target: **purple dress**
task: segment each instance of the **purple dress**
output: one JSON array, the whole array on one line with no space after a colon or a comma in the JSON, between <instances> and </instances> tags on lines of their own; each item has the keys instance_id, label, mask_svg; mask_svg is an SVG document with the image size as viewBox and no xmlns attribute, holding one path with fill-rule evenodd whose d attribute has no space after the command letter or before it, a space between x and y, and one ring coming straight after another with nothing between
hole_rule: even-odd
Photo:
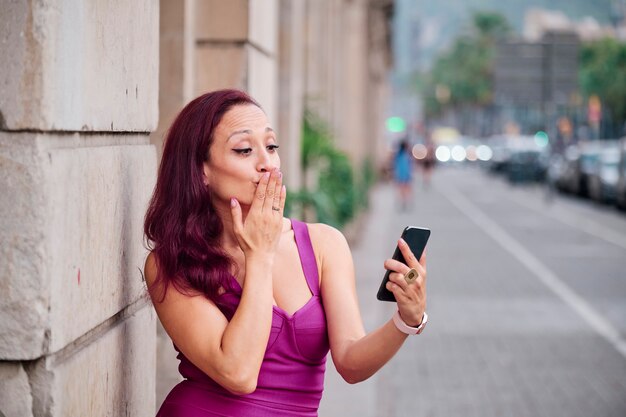
<instances>
[{"instance_id":1,"label":"purple dress","mask_svg":"<svg viewBox=\"0 0 626 417\"><path fill-rule=\"evenodd\" d=\"M319 278L316 261L306 224L291 219L297 246L304 274L312 295L306 304L291 315L274 305L271 331L263 362L260 370L256 391L247 395L235 395L226 390L195 366L180 351L178 356L180 360L179 371L185 379L171 390L156 417L207 417L211 416L264 417L316 417L323 389L326 358L329 348L326 320L319 289ZM222 296L229 307L222 311L230 319L239 302L242 289L233 277L233 289Z\"/></svg>"}]
</instances>

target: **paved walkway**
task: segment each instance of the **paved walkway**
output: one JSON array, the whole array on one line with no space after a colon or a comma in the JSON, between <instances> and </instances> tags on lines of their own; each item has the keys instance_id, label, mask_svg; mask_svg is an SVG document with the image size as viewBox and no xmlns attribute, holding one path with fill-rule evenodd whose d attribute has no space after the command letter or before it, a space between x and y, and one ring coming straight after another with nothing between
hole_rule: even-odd
<instances>
[{"instance_id":1,"label":"paved walkway","mask_svg":"<svg viewBox=\"0 0 626 417\"><path fill-rule=\"evenodd\" d=\"M445 169L435 173L433 188L426 191L417 186L412 210L400 214L394 206L394 190L386 185L378 187L373 196L371 211L360 243L353 248L359 294L366 328L370 330L389 319L394 309L374 299L381 278L383 259L391 255L395 240L404 226L410 224L432 228L432 234L428 250L429 326L423 334L408 341L394 359L369 381L351 386L342 381L331 366L327 375L325 395L320 411L322 417L405 417L505 416L626 417L626 357L616 347L626 336L626 247L619 246L619 237L626 237L626 217L611 210L599 210L575 203L545 206L542 191L534 188L513 188L477 170ZM592 222L601 230L613 230L612 242L584 230ZM615 332L617 343L602 335L602 325ZM563 287L551 288L546 273Z\"/></svg>"},{"instance_id":2,"label":"paved walkway","mask_svg":"<svg viewBox=\"0 0 626 417\"><path fill-rule=\"evenodd\" d=\"M512 188L475 170L449 169L435 172L433 187L424 191L417 185L412 209L403 213L396 210L394 189L388 185L377 186L372 196L372 204L357 242L352 245L362 315L368 331L390 319L394 305L376 301L375 294L383 273L382 262L392 253L397 237L405 225L427 226L433 230L428 250L430 324L423 335L410 338L395 358L370 380L350 386L335 373L330 359L320 417L438 417L473 416L626 417L626 357L618 349L626 334L626 245L626 216L582 204L557 201L553 206L544 206L542 191L531 188ZM169 342L161 342L157 405L178 378Z\"/></svg>"}]
</instances>

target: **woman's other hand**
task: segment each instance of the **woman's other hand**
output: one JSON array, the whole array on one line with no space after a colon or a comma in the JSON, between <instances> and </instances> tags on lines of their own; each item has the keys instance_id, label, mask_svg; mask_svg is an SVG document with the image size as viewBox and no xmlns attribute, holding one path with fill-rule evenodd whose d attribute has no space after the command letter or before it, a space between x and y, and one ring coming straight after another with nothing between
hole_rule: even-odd
<instances>
[{"instance_id":1,"label":"woman's other hand","mask_svg":"<svg viewBox=\"0 0 626 417\"><path fill-rule=\"evenodd\" d=\"M274 256L282 230L283 216L286 194L286 190L282 182L282 173L277 169L263 173L255 192L255 196L245 219L243 222L241 206L235 198L231 199L231 211L234 232L240 246L246 257L258 255L263 256Z\"/></svg>"},{"instance_id":2,"label":"woman's other hand","mask_svg":"<svg viewBox=\"0 0 626 417\"><path fill-rule=\"evenodd\" d=\"M419 261L418 261L406 242L402 238L398 242L398 246L407 263L405 264L393 259L387 259L384 264L385 268L392 271L389 276L389 281L386 285L388 290L392 292L396 299L400 315L402 319L407 325L416 327L420 325L426 308L426 257L424 253ZM419 273L417 279L409 284L404 278L405 274L409 272L412 267Z\"/></svg>"}]
</instances>

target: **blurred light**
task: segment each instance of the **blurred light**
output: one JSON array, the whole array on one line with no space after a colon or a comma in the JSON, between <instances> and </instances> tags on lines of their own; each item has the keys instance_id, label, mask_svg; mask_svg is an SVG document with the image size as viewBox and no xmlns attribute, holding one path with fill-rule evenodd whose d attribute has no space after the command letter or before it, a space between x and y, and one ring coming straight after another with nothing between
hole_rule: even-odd
<instances>
[{"instance_id":1,"label":"blurred light","mask_svg":"<svg viewBox=\"0 0 626 417\"><path fill-rule=\"evenodd\" d=\"M427 155L427 149L425 145L421 144L417 144L412 148L412 153L415 158L419 160L424 159Z\"/></svg>"},{"instance_id":2,"label":"blurred light","mask_svg":"<svg viewBox=\"0 0 626 417\"><path fill-rule=\"evenodd\" d=\"M543 147L547 146L549 142L549 138L546 132L542 131L538 131L534 136L534 140L537 146L542 147Z\"/></svg>"},{"instance_id":3,"label":"blurred light","mask_svg":"<svg viewBox=\"0 0 626 417\"><path fill-rule=\"evenodd\" d=\"M433 130L432 135L432 139L434 143L438 145L449 144L457 143L459 139L460 135L459 131L457 129L449 127L439 127L434 129Z\"/></svg>"},{"instance_id":4,"label":"blurred light","mask_svg":"<svg viewBox=\"0 0 626 417\"><path fill-rule=\"evenodd\" d=\"M444 104L448 102L451 96L451 92L449 87L445 85L441 84L437 84L435 88L435 95L438 102Z\"/></svg>"},{"instance_id":5,"label":"blurred light","mask_svg":"<svg viewBox=\"0 0 626 417\"><path fill-rule=\"evenodd\" d=\"M489 146L485 145L479 145L476 151L477 156L479 160L484 161L489 161L493 156L493 152Z\"/></svg>"},{"instance_id":6,"label":"blurred light","mask_svg":"<svg viewBox=\"0 0 626 417\"><path fill-rule=\"evenodd\" d=\"M466 159L469 161L475 161L477 160L477 156L476 147L472 145L469 145L466 149Z\"/></svg>"},{"instance_id":7,"label":"blurred light","mask_svg":"<svg viewBox=\"0 0 626 417\"><path fill-rule=\"evenodd\" d=\"M437 147L435 154L435 155L438 160L442 162L446 162L450 160L451 153L449 148L446 146L441 146Z\"/></svg>"},{"instance_id":8,"label":"blurred light","mask_svg":"<svg viewBox=\"0 0 626 417\"><path fill-rule=\"evenodd\" d=\"M396 133L404 132L406 129L406 123L404 119L400 117L389 117L386 122L387 130L391 132Z\"/></svg>"},{"instance_id":9,"label":"blurred light","mask_svg":"<svg viewBox=\"0 0 626 417\"><path fill-rule=\"evenodd\" d=\"M462 145L457 145L452 148L451 156L452 154L452 159L458 162L462 162L465 158L466 156L466 152Z\"/></svg>"}]
</instances>

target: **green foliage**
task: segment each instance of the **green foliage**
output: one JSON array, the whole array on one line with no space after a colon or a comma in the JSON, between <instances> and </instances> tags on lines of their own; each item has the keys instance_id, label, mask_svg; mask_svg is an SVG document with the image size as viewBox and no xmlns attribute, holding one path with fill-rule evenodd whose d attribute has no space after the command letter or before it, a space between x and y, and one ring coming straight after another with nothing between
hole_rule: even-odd
<instances>
[{"instance_id":1,"label":"green foliage","mask_svg":"<svg viewBox=\"0 0 626 417\"><path fill-rule=\"evenodd\" d=\"M426 81L421 84L429 87L424 91L425 103L425 109L428 114L438 114L445 106L480 105L487 105L492 102L493 90L492 79L493 65L496 41L508 35L511 29L505 18L498 13L478 12L473 15L473 26L467 35L457 37L449 51L439 56L435 63L431 72L426 75ZM446 94L442 95L436 88L446 89Z\"/></svg>"},{"instance_id":2,"label":"green foliage","mask_svg":"<svg viewBox=\"0 0 626 417\"><path fill-rule=\"evenodd\" d=\"M322 121L310 112L306 111L303 123L303 134L301 146L301 165L304 172L317 162L324 158L325 156L334 152L331 136L327 128Z\"/></svg>"},{"instance_id":3,"label":"green foliage","mask_svg":"<svg viewBox=\"0 0 626 417\"><path fill-rule=\"evenodd\" d=\"M365 162L360 176L356 179L352 165L347 155L336 148L333 144L329 131L323 123L311 114L307 112L304 119L301 161L305 177L312 171L317 172L317 180L313 190L303 187L299 191L289 193L285 210L288 215L293 211L298 209L302 210L313 209L318 221L338 227L343 226L354 217L360 206L366 206L368 191L375 179L374 169L370 161Z\"/></svg>"},{"instance_id":4,"label":"green foliage","mask_svg":"<svg viewBox=\"0 0 626 417\"><path fill-rule=\"evenodd\" d=\"M357 178L356 187L358 203L361 207L369 207L369 191L375 183L377 178L375 166L370 158L366 158L363 162L360 174Z\"/></svg>"},{"instance_id":5,"label":"green foliage","mask_svg":"<svg viewBox=\"0 0 626 417\"><path fill-rule=\"evenodd\" d=\"M583 45L581 49L579 79L582 92L586 97L596 94L610 113L613 121L618 126L623 125L626 120L626 44L610 38L606 38L601 40Z\"/></svg>"}]
</instances>

